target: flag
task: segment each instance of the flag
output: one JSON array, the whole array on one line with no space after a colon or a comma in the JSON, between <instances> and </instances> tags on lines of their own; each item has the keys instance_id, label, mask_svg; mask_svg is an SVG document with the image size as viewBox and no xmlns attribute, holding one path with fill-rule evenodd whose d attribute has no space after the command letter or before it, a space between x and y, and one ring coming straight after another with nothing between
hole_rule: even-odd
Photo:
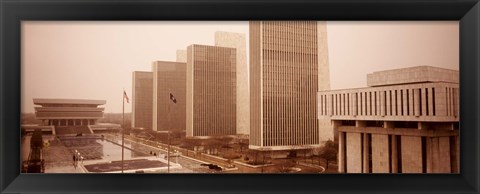
<instances>
[{"instance_id":1,"label":"flag","mask_svg":"<svg viewBox=\"0 0 480 194\"><path fill-rule=\"evenodd\" d=\"M171 92L170 94L170 100L171 100L175 103L177 103L177 101L175 97Z\"/></svg>"},{"instance_id":2,"label":"flag","mask_svg":"<svg viewBox=\"0 0 480 194\"><path fill-rule=\"evenodd\" d=\"M129 103L129 99L125 91L124 90L123 96L125 100L126 98L127 103Z\"/></svg>"}]
</instances>

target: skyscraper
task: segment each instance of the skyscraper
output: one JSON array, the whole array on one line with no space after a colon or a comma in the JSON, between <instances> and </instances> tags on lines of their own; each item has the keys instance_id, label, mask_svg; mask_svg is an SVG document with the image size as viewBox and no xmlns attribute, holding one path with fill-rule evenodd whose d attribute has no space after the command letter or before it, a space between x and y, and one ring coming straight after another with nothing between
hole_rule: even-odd
<instances>
[{"instance_id":1,"label":"skyscraper","mask_svg":"<svg viewBox=\"0 0 480 194\"><path fill-rule=\"evenodd\" d=\"M132 120L131 124L133 128L137 128L152 129L152 111L153 83L152 85L153 80L153 76L152 72L133 71L132 76Z\"/></svg>"},{"instance_id":2,"label":"skyscraper","mask_svg":"<svg viewBox=\"0 0 480 194\"><path fill-rule=\"evenodd\" d=\"M318 146L325 138L319 130L319 121L317 117L317 91L329 89L328 55L326 37L326 27L324 22L308 21L251 21L249 25L250 29L250 92L251 114L250 127L250 149L262 149L279 150L300 149L312 146Z\"/></svg>"},{"instance_id":3,"label":"skyscraper","mask_svg":"<svg viewBox=\"0 0 480 194\"><path fill-rule=\"evenodd\" d=\"M181 131L185 130L186 108L186 67L186 63L163 61L155 61L152 66L153 78L153 130L158 131ZM170 94L174 95L176 99L176 104L170 99Z\"/></svg>"},{"instance_id":4,"label":"skyscraper","mask_svg":"<svg viewBox=\"0 0 480 194\"><path fill-rule=\"evenodd\" d=\"M226 32L219 31L215 33L215 46L230 47L236 49L236 73L237 111L237 134L249 134L250 112L249 104L250 104L248 72L247 60L246 53L246 43L245 34L238 33Z\"/></svg>"},{"instance_id":5,"label":"skyscraper","mask_svg":"<svg viewBox=\"0 0 480 194\"><path fill-rule=\"evenodd\" d=\"M176 53L176 62L181 62L186 63L186 50L177 50Z\"/></svg>"},{"instance_id":6,"label":"skyscraper","mask_svg":"<svg viewBox=\"0 0 480 194\"><path fill-rule=\"evenodd\" d=\"M214 46L198 45L192 45L187 48L187 115L187 120L186 133L187 137L199 137L222 135L236 135L236 49L232 48Z\"/></svg>"}]
</instances>

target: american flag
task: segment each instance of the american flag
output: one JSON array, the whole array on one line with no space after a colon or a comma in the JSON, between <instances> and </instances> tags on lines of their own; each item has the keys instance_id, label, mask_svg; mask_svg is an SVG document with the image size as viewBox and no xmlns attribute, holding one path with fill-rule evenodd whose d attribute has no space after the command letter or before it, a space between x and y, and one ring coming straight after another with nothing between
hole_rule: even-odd
<instances>
[{"instance_id":1,"label":"american flag","mask_svg":"<svg viewBox=\"0 0 480 194\"><path fill-rule=\"evenodd\" d=\"M124 90L123 96L125 100L126 98L126 102L129 103L129 99L125 91Z\"/></svg>"}]
</instances>

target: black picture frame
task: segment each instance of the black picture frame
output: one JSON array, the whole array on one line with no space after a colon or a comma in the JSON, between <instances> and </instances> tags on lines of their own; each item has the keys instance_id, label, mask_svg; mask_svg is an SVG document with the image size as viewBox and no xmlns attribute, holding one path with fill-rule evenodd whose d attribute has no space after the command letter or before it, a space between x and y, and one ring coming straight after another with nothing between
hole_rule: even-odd
<instances>
[{"instance_id":1,"label":"black picture frame","mask_svg":"<svg viewBox=\"0 0 480 194\"><path fill-rule=\"evenodd\" d=\"M0 0L0 49L1 53L0 78L0 189L2 193L183 193L374 193L479 193L479 119L480 34L480 6L477 0L339 0L178 0L114 0ZM21 21L32 20L113 20L117 21L154 20L293 20L456 20L460 21L460 139L461 149L460 174L326 174L322 175L306 174L272 175L236 174L131 174L126 175L112 174L20 174L20 140L21 54Z\"/></svg>"}]
</instances>

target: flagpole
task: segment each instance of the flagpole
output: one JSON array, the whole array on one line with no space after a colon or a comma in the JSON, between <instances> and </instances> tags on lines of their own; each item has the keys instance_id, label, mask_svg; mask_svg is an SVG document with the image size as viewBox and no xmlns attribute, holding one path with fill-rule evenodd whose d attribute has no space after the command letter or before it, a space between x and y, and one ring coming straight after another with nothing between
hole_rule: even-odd
<instances>
[{"instance_id":1,"label":"flagpole","mask_svg":"<svg viewBox=\"0 0 480 194\"><path fill-rule=\"evenodd\" d=\"M168 148L167 159L168 159L167 163L168 169L167 173L170 173L170 146L171 142L170 137L170 129L171 131L170 126L170 103L172 102L169 102L168 105L168 121L169 131L167 131L168 133Z\"/></svg>"},{"instance_id":2,"label":"flagpole","mask_svg":"<svg viewBox=\"0 0 480 194\"><path fill-rule=\"evenodd\" d=\"M125 91L123 88L122 99L122 161L121 165L122 164L121 171L123 174L124 170L124 107L125 95L124 97L125 93Z\"/></svg>"}]
</instances>

